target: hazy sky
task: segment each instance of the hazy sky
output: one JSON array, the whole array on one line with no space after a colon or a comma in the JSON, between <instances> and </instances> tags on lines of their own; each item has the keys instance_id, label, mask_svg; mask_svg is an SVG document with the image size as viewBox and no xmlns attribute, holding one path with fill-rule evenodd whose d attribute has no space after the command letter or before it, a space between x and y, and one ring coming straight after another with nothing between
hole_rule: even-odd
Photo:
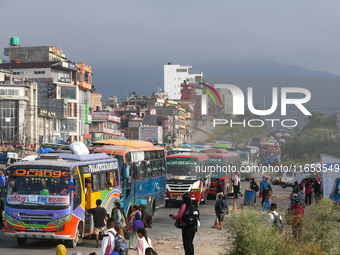
<instances>
[{"instance_id":1,"label":"hazy sky","mask_svg":"<svg viewBox=\"0 0 340 255\"><path fill-rule=\"evenodd\" d=\"M0 57L3 57L3 48L9 46L9 36L19 36L23 46L59 45L70 60L90 64L95 75L93 84L97 87L97 91L105 96L116 94L121 100L128 92L137 91L139 95L149 95L159 87L163 88L163 65L168 62L193 65L194 69L203 71L205 77L224 77L231 74L224 69L236 62L242 69L242 63L254 61L273 61L287 65L293 65L319 71L325 71L340 75L339 58L340 2L336 1L323 2L310 0L302 1L193 1L189 0L155 1L90 1L86 0L78 1L61 0L57 1L36 0L22 1L8 1L0 0L0 6L2 23L0 41Z\"/></svg>"}]
</instances>

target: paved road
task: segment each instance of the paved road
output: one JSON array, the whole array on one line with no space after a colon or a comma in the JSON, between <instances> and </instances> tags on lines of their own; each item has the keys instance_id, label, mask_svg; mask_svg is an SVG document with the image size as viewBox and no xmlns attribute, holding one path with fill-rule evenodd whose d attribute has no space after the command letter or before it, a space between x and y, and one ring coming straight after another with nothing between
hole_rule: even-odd
<instances>
[{"instance_id":1,"label":"paved road","mask_svg":"<svg viewBox=\"0 0 340 255\"><path fill-rule=\"evenodd\" d=\"M29 239L26 246L24 248L20 248L17 246L16 239L4 237L3 230L0 230L0 254L15 255L22 253L26 255L39 255L54 254L55 247L62 242L60 241L55 241L37 240ZM154 227L148 231L149 237L154 240L164 237L181 236L181 230L174 227L174 221L169 216L169 214L176 214L180 206L179 204L170 204L169 208L163 208L155 213L155 220ZM206 229L211 228L214 223L215 218L214 213L214 206L215 200L210 198L205 205L201 204L199 208L201 216L201 227L199 231L203 231ZM84 239L83 243L78 245L75 249L68 249L67 255L80 251L84 255L95 251L99 255L100 250L95 248L95 240L91 239ZM283 196L288 197L291 192L291 188L283 189L278 186L273 186L273 194L276 196ZM241 182L241 191L244 195L244 190L249 187L249 182ZM227 204L231 210L233 203L233 198L227 198ZM245 199L239 198L237 201L238 210ZM255 177L257 182L259 183L260 178L260 177ZM259 199L257 203L259 204Z\"/></svg>"}]
</instances>

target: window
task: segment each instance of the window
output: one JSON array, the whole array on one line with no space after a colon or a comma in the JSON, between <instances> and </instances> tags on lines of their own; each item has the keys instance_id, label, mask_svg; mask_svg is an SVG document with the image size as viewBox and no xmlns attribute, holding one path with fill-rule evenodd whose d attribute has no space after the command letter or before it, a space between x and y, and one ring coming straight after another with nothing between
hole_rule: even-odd
<instances>
[{"instance_id":1,"label":"window","mask_svg":"<svg viewBox=\"0 0 340 255\"><path fill-rule=\"evenodd\" d=\"M187 69L176 69L176 72L187 72Z\"/></svg>"},{"instance_id":2,"label":"window","mask_svg":"<svg viewBox=\"0 0 340 255\"><path fill-rule=\"evenodd\" d=\"M104 172L102 173L100 173L100 190L105 190L106 188L106 173Z\"/></svg>"},{"instance_id":3,"label":"window","mask_svg":"<svg viewBox=\"0 0 340 255\"><path fill-rule=\"evenodd\" d=\"M152 160L152 176L158 176L158 168L159 162L158 160L154 160L153 162Z\"/></svg>"},{"instance_id":4,"label":"window","mask_svg":"<svg viewBox=\"0 0 340 255\"><path fill-rule=\"evenodd\" d=\"M45 74L45 71L34 71L34 74Z\"/></svg>"},{"instance_id":5,"label":"window","mask_svg":"<svg viewBox=\"0 0 340 255\"><path fill-rule=\"evenodd\" d=\"M99 191L100 189L100 183L99 174L93 174L92 177L92 191Z\"/></svg>"},{"instance_id":6,"label":"window","mask_svg":"<svg viewBox=\"0 0 340 255\"><path fill-rule=\"evenodd\" d=\"M146 161L146 166L145 171L146 169L145 175L146 173L145 177L147 178L152 177L152 168L151 163L150 161Z\"/></svg>"},{"instance_id":7,"label":"window","mask_svg":"<svg viewBox=\"0 0 340 255\"><path fill-rule=\"evenodd\" d=\"M8 96L14 95L18 96L19 94L19 90L9 89L0 89L0 95L10 95Z\"/></svg>"},{"instance_id":8,"label":"window","mask_svg":"<svg viewBox=\"0 0 340 255\"><path fill-rule=\"evenodd\" d=\"M76 88L72 87L60 87L60 98L63 99L76 99Z\"/></svg>"},{"instance_id":9,"label":"window","mask_svg":"<svg viewBox=\"0 0 340 255\"><path fill-rule=\"evenodd\" d=\"M13 75L24 75L24 72L13 72Z\"/></svg>"},{"instance_id":10,"label":"window","mask_svg":"<svg viewBox=\"0 0 340 255\"><path fill-rule=\"evenodd\" d=\"M39 120L39 129L43 129L43 118L42 118L37 119Z\"/></svg>"},{"instance_id":11,"label":"window","mask_svg":"<svg viewBox=\"0 0 340 255\"><path fill-rule=\"evenodd\" d=\"M60 124L61 126L60 131L69 132L76 132L77 128L77 122L76 120L68 119L62 119L60 120Z\"/></svg>"},{"instance_id":12,"label":"window","mask_svg":"<svg viewBox=\"0 0 340 255\"><path fill-rule=\"evenodd\" d=\"M75 194L73 200L73 209L77 208L80 205L81 201L81 193L82 195L81 188L79 178L78 176L74 176L73 178L74 184L74 188Z\"/></svg>"},{"instance_id":13,"label":"window","mask_svg":"<svg viewBox=\"0 0 340 255\"><path fill-rule=\"evenodd\" d=\"M139 180L144 179L146 170L146 164L144 160L143 162L141 162L139 169L139 174L138 172L137 180Z\"/></svg>"},{"instance_id":14,"label":"window","mask_svg":"<svg viewBox=\"0 0 340 255\"><path fill-rule=\"evenodd\" d=\"M29 91L27 90L25 90L25 96L28 97L29 95Z\"/></svg>"}]
</instances>

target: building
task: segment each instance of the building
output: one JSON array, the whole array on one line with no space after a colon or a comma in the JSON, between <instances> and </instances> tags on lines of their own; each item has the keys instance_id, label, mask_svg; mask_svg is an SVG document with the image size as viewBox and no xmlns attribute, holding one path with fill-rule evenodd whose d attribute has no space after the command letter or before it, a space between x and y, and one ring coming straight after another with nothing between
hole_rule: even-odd
<instances>
[{"instance_id":1,"label":"building","mask_svg":"<svg viewBox=\"0 0 340 255\"><path fill-rule=\"evenodd\" d=\"M27 148L35 148L38 141L38 134L37 130L38 120L38 106L37 83L30 81L13 81L10 72L0 70L0 77L4 77L0 81L0 125L1 143L6 145L6 143Z\"/></svg>"},{"instance_id":2,"label":"building","mask_svg":"<svg viewBox=\"0 0 340 255\"><path fill-rule=\"evenodd\" d=\"M91 109L94 111L101 111L102 109L102 104L101 100L102 98L102 94L96 93L92 93L90 94L91 100Z\"/></svg>"},{"instance_id":3,"label":"building","mask_svg":"<svg viewBox=\"0 0 340 255\"><path fill-rule=\"evenodd\" d=\"M223 104L223 108L225 116L225 117L229 116L228 117L232 116L233 112L233 96L230 90L225 88L220 88L220 92L219 93L221 100Z\"/></svg>"},{"instance_id":4,"label":"building","mask_svg":"<svg viewBox=\"0 0 340 255\"><path fill-rule=\"evenodd\" d=\"M203 72L199 72L192 70L192 66L184 66L171 64L169 61L168 65L164 65L164 89L168 94L169 99L173 100L177 100L181 99L181 85L184 81L193 83L204 82Z\"/></svg>"},{"instance_id":5,"label":"building","mask_svg":"<svg viewBox=\"0 0 340 255\"><path fill-rule=\"evenodd\" d=\"M98 140L117 139L121 136L121 132L118 129L121 121L120 117L116 116L114 112L97 111L92 113L92 122L90 125L89 132L91 136L91 139L95 141Z\"/></svg>"},{"instance_id":6,"label":"building","mask_svg":"<svg viewBox=\"0 0 340 255\"><path fill-rule=\"evenodd\" d=\"M38 105L39 109L51 112L55 112L55 117L53 120L52 140L66 140L69 136L73 140L83 141L85 136L89 137L89 124L91 124L90 108L91 104L92 73L91 66L84 63L79 63L68 61L62 50L48 46L41 46L37 47L10 47L4 49L4 55L9 57L9 63L0 64L0 68L13 70L13 77L18 79L31 80L37 83L38 101ZM41 139L45 141L47 137Z\"/></svg>"}]
</instances>

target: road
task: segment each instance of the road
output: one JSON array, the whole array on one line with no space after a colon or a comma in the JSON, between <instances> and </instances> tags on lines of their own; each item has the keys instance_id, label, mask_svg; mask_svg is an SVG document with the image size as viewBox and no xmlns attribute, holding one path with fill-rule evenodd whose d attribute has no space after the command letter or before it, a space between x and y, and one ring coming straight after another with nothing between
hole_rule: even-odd
<instances>
[{"instance_id":1,"label":"road","mask_svg":"<svg viewBox=\"0 0 340 255\"><path fill-rule=\"evenodd\" d=\"M54 254L56 246L63 242L59 241L37 240L29 239L26 246L22 248L17 246L16 239L4 237L3 230L0 230L0 246L1 254L12 255L16 255L22 253L26 255L37 255ZM174 227L174 221L169 216L169 214L176 214L180 206L179 204L170 204L169 208L163 208L155 213L155 218L154 227L148 230L148 236L153 240L159 239L165 237L181 236L181 230ZM215 199L207 200L206 204L202 204L199 208L201 216L201 227L199 231L203 231L206 229L210 229L214 223L215 218L214 209ZM72 254L81 251L82 254L89 254L93 252L100 253L99 249L95 248L95 239L84 239L83 243L78 245L75 249L68 249L67 254ZM273 186L273 195L276 196L288 197L291 192L291 188L282 189L280 186ZM244 195L244 190L249 187L249 182L241 182L241 191ZM236 202L238 210L245 199L239 197ZM233 198L227 198L227 203L230 210L233 205ZM257 183L260 181L260 177L255 176ZM259 204L259 198L256 203ZM130 253L134 255L136 253L132 252Z\"/></svg>"}]
</instances>

